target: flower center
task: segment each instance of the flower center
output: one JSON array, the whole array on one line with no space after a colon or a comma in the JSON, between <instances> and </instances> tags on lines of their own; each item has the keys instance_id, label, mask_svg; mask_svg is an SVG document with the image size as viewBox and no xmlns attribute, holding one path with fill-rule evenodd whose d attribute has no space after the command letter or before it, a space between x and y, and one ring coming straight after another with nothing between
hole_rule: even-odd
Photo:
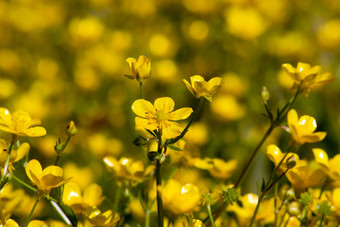
<instances>
[{"instance_id":1,"label":"flower center","mask_svg":"<svg viewBox=\"0 0 340 227\"><path fill-rule=\"evenodd\" d=\"M167 113L163 111L157 111L156 114L156 118L159 123L163 122L163 121L167 120Z\"/></svg>"}]
</instances>

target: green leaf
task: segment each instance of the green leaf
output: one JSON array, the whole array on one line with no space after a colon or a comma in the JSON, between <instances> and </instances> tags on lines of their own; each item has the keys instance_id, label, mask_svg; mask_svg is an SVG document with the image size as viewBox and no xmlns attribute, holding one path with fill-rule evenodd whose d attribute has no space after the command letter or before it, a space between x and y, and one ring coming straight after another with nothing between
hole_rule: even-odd
<instances>
[{"instance_id":1,"label":"green leaf","mask_svg":"<svg viewBox=\"0 0 340 227\"><path fill-rule=\"evenodd\" d=\"M178 151L183 151L183 150L175 146L171 145L168 146L168 147L173 150Z\"/></svg>"}]
</instances>

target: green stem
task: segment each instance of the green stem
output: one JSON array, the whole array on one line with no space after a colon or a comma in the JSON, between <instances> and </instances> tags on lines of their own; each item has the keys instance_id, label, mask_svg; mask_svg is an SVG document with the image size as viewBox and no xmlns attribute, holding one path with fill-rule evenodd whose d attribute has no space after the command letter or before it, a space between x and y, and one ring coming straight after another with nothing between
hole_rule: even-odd
<instances>
[{"instance_id":1,"label":"green stem","mask_svg":"<svg viewBox=\"0 0 340 227\"><path fill-rule=\"evenodd\" d=\"M173 144L175 143L182 138L183 138L186 133L193 122L197 117L199 113L201 108L202 108L205 98L203 97L202 96L199 100L198 106L194 112L192 118L191 118L189 123L188 124L179 136L177 136L177 137L170 140L169 141L167 144Z\"/></svg>"},{"instance_id":2,"label":"green stem","mask_svg":"<svg viewBox=\"0 0 340 227\"><path fill-rule=\"evenodd\" d=\"M216 227L213 216L212 217L211 207L209 203L207 204L207 208L210 220L212 227Z\"/></svg>"},{"instance_id":3,"label":"green stem","mask_svg":"<svg viewBox=\"0 0 340 227\"><path fill-rule=\"evenodd\" d=\"M274 227L276 227L277 223L277 218L279 210L278 211L277 204L277 198L278 188L278 184L276 184L274 190Z\"/></svg>"},{"instance_id":4,"label":"green stem","mask_svg":"<svg viewBox=\"0 0 340 227\"><path fill-rule=\"evenodd\" d=\"M69 142L72 136L68 136L67 140L66 141L62 147L62 148L58 154L57 155L56 161L55 162L55 166L59 165L58 164L59 158L60 160L60 155L63 153Z\"/></svg>"},{"instance_id":5,"label":"green stem","mask_svg":"<svg viewBox=\"0 0 340 227\"><path fill-rule=\"evenodd\" d=\"M254 150L252 154L244 168L241 174L236 182L234 187L237 188L241 182L245 174L250 167L253 161L259 150L275 128L276 126L272 123L261 140L257 146Z\"/></svg>"},{"instance_id":6,"label":"green stem","mask_svg":"<svg viewBox=\"0 0 340 227\"><path fill-rule=\"evenodd\" d=\"M156 167L156 184L157 198L157 202L158 220L158 227L163 227L164 223L163 216L163 205L162 200L161 193L159 190L162 186L162 180L161 165L160 160L157 160Z\"/></svg>"},{"instance_id":7,"label":"green stem","mask_svg":"<svg viewBox=\"0 0 340 227\"><path fill-rule=\"evenodd\" d=\"M5 163L3 173L1 179L1 183L2 183L4 179L8 169L10 157L11 156L11 152L13 148L14 142L10 142L12 143L10 144L8 153Z\"/></svg>"},{"instance_id":8,"label":"green stem","mask_svg":"<svg viewBox=\"0 0 340 227\"><path fill-rule=\"evenodd\" d=\"M25 227L27 227L33 215L35 209L39 201L39 196L38 196L36 201L32 209L26 222Z\"/></svg>"},{"instance_id":9,"label":"green stem","mask_svg":"<svg viewBox=\"0 0 340 227\"><path fill-rule=\"evenodd\" d=\"M324 219L325 215L322 215L321 219L319 223L318 227L322 227L323 225L322 226Z\"/></svg>"},{"instance_id":10,"label":"green stem","mask_svg":"<svg viewBox=\"0 0 340 227\"><path fill-rule=\"evenodd\" d=\"M286 209L282 217L281 218L278 226L281 227L282 224L284 220L285 215L287 214L287 210ZM289 217L288 218L289 220Z\"/></svg>"},{"instance_id":11,"label":"green stem","mask_svg":"<svg viewBox=\"0 0 340 227\"><path fill-rule=\"evenodd\" d=\"M158 227L163 227L164 225L164 221L163 206L162 197L160 189L162 188L162 168L161 170L162 164L160 159L157 159L156 164L156 183L157 201L157 207L158 223ZM158 151L157 149L158 154L162 155L162 134L160 130L157 136L158 138Z\"/></svg>"},{"instance_id":12,"label":"green stem","mask_svg":"<svg viewBox=\"0 0 340 227\"><path fill-rule=\"evenodd\" d=\"M150 227L150 209L148 206L146 211L145 218L145 227Z\"/></svg>"},{"instance_id":13,"label":"green stem","mask_svg":"<svg viewBox=\"0 0 340 227\"><path fill-rule=\"evenodd\" d=\"M140 94L142 98L143 99L144 99L143 88L142 82L140 82Z\"/></svg>"},{"instance_id":14,"label":"green stem","mask_svg":"<svg viewBox=\"0 0 340 227\"><path fill-rule=\"evenodd\" d=\"M37 192L37 189L27 184L20 179L18 178L14 175L12 175L12 179L13 179L22 185L34 192ZM47 200L52 201L56 203L57 203L59 202L55 199L47 195L44 196Z\"/></svg>"},{"instance_id":15,"label":"green stem","mask_svg":"<svg viewBox=\"0 0 340 227\"><path fill-rule=\"evenodd\" d=\"M119 185L118 183L118 187L116 187L115 197L114 201L113 208L115 211L118 211L118 207L121 193L122 185Z\"/></svg>"}]
</instances>

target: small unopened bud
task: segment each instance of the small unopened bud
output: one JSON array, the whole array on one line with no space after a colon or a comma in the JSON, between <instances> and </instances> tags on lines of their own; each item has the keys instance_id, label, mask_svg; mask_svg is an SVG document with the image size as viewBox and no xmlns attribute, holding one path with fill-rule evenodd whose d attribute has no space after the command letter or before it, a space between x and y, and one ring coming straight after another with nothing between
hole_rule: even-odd
<instances>
[{"instance_id":1,"label":"small unopened bud","mask_svg":"<svg viewBox=\"0 0 340 227\"><path fill-rule=\"evenodd\" d=\"M293 169L291 168L295 167L296 163L296 157L293 155L289 157L286 161L286 165L287 169Z\"/></svg>"},{"instance_id":2,"label":"small unopened bud","mask_svg":"<svg viewBox=\"0 0 340 227\"><path fill-rule=\"evenodd\" d=\"M293 200L295 197L295 192L293 188L291 188L287 190L285 194L286 199L289 200Z\"/></svg>"},{"instance_id":3,"label":"small unopened bud","mask_svg":"<svg viewBox=\"0 0 340 227\"><path fill-rule=\"evenodd\" d=\"M261 91L261 95L262 101L266 104L270 97L270 93L269 92L265 86L263 86Z\"/></svg>"},{"instance_id":4,"label":"small unopened bud","mask_svg":"<svg viewBox=\"0 0 340 227\"><path fill-rule=\"evenodd\" d=\"M74 121L70 121L67 126L66 129L66 133L70 136L75 136L73 135L77 134L78 130L75 125Z\"/></svg>"},{"instance_id":5,"label":"small unopened bud","mask_svg":"<svg viewBox=\"0 0 340 227\"><path fill-rule=\"evenodd\" d=\"M57 142L55 146L54 147L55 151L59 154L60 153L64 150L63 145Z\"/></svg>"},{"instance_id":6,"label":"small unopened bud","mask_svg":"<svg viewBox=\"0 0 340 227\"><path fill-rule=\"evenodd\" d=\"M298 216L300 213L299 203L295 201L294 201L290 203L289 202L287 209L288 214L291 216Z\"/></svg>"}]
</instances>

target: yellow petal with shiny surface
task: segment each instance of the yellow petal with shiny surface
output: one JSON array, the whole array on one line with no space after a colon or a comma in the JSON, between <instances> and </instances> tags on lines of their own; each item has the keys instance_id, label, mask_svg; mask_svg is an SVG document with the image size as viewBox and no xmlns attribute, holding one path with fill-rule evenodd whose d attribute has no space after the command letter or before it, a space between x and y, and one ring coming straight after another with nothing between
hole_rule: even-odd
<instances>
[{"instance_id":1,"label":"yellow petal with shiny surface","mask_svg":"<svg viewBox=\"0 0 340 227\"><path fill-rule=\"evenodd\" d=\"M47 133L45 128L38 126L34 127L33 127L25 130L24 132L27 136L32 137L40 137L46 135L46 133Z\"/></svg>"},{"instance_id":2,"label":"yellow petal with shiny surface","mask_svg":"<svg viewBox=\"0 0 340 227\"><path fill-rule=\"evenodd\" d=\"M172 111L173 111L175 103L174 102L170 97L164 97L156 99L154 103L154 108L155 106L156 111L161 111L167 114L168 113Z\"/></svg>"},{"instance_id":3,"label":"yellow petal with shiny surface","mask_svg":"<svg viewBox=\"0 0 340 227\"><path fill-rule=\"evenodd\" d=\"M64 183L62 176L63 176L63 169L57 166L48 166L48 167L44 169L41 175L41 179L40 179L42 187L44 187L47 189L60 186L61 185Z\"/></svg>"},{"instance_id":4,"label":"yellow petal with shiny surface","mask_svg":"<svg viewBox=\"0 0 340 227\"><path fill-rule=\"evenodd\" d=\"M102 195L102 189L99 185L95 184L90 184L85 190L83 196L83 202L89 205L90 206L97 206L101 204L104 199L104 198Z\"/></svg>"},{"instance_id":5,"label":"yellow petal with shiny surface","mask_svg":"<svg viewBox=\"0 0 340 227\"><path fill-rule=\"evenodd\" d=\"M12 125L12 116L10 112L9 113L8 109L1 107L0 110L0 124L8 125Z\"/></svg>"},{"instance_id":6,"label":"yellow petal with shiny surface","mask_svg":"<svg viewBox=\"0 0 340 227\"><path fill-rule=\"evenodd\" d=\"M148 101L143 99L139 99L133 102L132 107L131 107L134 113L139 116L144 118L148 118L150 115L151 114L155 114L155 109L151 102Z\"/></svg>"},{"instance_id":7,"label":"yellow petal with shiny surface","mask_svg":"<svg viewBox=\"0 0 340 227\"><path fill-rule=\"evenodd\" d=\"M315 118L312 117L307 115L303 115L305 116L301 116L298 121L298 124L303 134L309 134L314 132L317 127L317 124Z\"/></svg>"},{"instance_id":8,"label":"yellow petal with shiny surface","mask_svg":"<svg viewBox=\"0 0 340 227\"><path fill-rule=\"evenodd\" d=\"M69 182L64 185L63 197L62 199L65 204L69 205L69 206L74 204L78 204L82 202L81 192L80 188L76 183L72 182Z\"/></svg>"},{"instance_id":9,"label":"yellow petal with shiny surface","mask_svg":"<svg viewBox=\"0 0 340 227\"><path fill-rule=\"evenodd\" d=\"M14 161L15 162L20 160L29 152L30 146L28 143L24 143L22 144L21 144L19 148L17 150L17 155Z\"/></svg>"},{"instance_id":10,"label":"yellow petal with shiny surface","mask_svg":"<svg viewBox=\"0 0 340 227\"><path fill-rule=\"evenodd\" d=\"M185 119L189 117L193 111L192 108L187 107L185 108L181 108L172 112L168 114L168 118L169 120L173 120L176 121Z\"/></svg>"},{"instance_id":11,"label":"yellow petal with shiny surface","mask_svg":"<svg viewBox=\"0 0 340 227\"><path fill-rule=\"evenodd\" d=\"M34 184L39 186L40 182L40 176L42 173L42 168L40 162L35 159L32 159L27 165L25 169L27 176L29 177L33 184Z\"/></svg>"}]
</instances>

